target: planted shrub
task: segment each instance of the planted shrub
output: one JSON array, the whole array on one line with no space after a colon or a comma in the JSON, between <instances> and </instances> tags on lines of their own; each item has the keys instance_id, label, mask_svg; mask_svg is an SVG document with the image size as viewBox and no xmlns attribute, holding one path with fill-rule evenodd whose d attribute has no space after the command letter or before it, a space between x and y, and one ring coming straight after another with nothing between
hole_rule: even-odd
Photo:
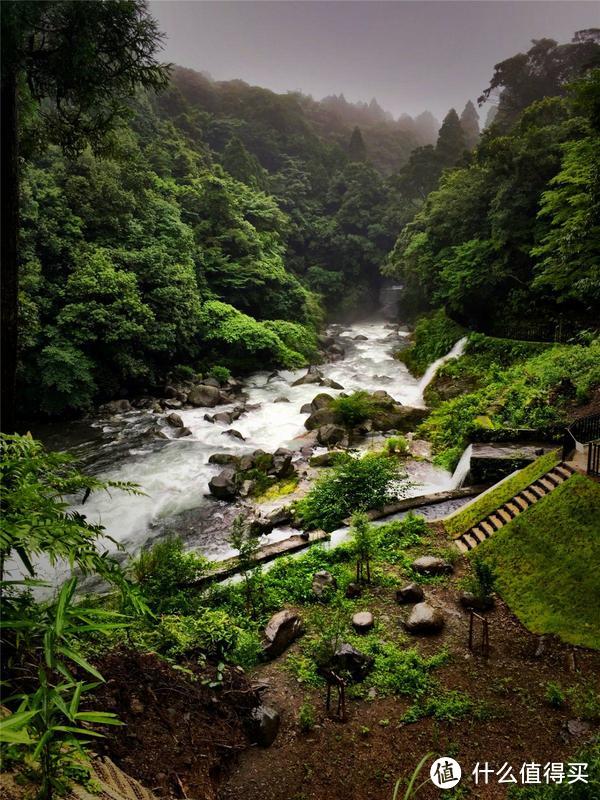
<instances>
[{"instance_id":1,"label":"planted shrub","mask_svg":"<svg viewBox=\"0 0 600 800\"><path fill-rule=\"evenodd\" d=\"M231 371L227 367L219 365L213 365L209 371L209 375L220 383L224 383L231 378Z\"/></svg>"},{"instance_id":2,"label":"planted shrub","mask_svg":"<svg viewBox=\"0 0 600 800\"><path fill-rule=\"evenodd\" d=\"M307 733L313 729L316 723L316 714L315 709L308 699L305 699L299 710L298 719L299 725L302 732Z\"/></svg>"}]
</instances>

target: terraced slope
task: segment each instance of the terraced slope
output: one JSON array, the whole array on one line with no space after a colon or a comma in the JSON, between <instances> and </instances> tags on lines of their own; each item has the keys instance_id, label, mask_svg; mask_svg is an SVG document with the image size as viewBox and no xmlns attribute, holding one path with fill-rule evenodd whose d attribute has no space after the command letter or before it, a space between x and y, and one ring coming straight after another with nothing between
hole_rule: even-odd
<instances>
[{"instance_id":1,"label":"terraced slope","mask_svg":"<svg viewBox=\"0 0 600 800\"><path fill-rule=\"evenodd\" d=\"M570 465L564 462L560 462L519 492L482 520L473 526L455 540L457 547L461 553L465 553L473 549L541 499L550 493L573 475L575 471Z\"/></svg>"}]
</instances>

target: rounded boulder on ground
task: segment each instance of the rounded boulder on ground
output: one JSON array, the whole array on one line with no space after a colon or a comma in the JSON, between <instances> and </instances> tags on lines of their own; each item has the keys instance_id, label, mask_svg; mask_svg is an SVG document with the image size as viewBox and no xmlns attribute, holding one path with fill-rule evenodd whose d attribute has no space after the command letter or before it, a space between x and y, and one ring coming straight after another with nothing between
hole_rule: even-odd
<instances>
[{"instance_id":1,"label":"rounded boulder on ground","mask_svg":"<svg viewBox=\"0 0 600 800\"><path fill-rule=\"evenodd\" d=\"M411 568L420 574L432 576L438 575L451 574L453 571L453 566L440 557L428 556L422 556L411 563Z\"/></svg>"},{"instance_id":2,"label":"rounded boulder on ground","mask_svg":"<svg viewBox=\"0 0 600 800\"><path fill-rule=\"evenodd\" d=\"M426 602L420 602L414 606L407 620L404 625L408 632L414 634L430 634L439 632L444 626L444 617L440 611Z\"/></svg>"}]
</instances>

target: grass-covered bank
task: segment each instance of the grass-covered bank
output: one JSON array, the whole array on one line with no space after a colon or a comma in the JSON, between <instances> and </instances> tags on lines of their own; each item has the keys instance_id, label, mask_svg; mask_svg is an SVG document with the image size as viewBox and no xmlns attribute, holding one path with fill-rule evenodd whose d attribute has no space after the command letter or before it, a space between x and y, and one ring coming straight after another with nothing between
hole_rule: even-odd
<instances>
[{"instance_id":1,"label":"grass-covered bank","mask_svg":"<svg viewBox=\"0 0 600 800\"><path fill-rule=\"evenodd\" d=\"M514 612L528 629L539 634L553 634L570 643L600 650L600 577L598 557L598 536L600 529L600 486L584 476L575 475L480 545L476 552L493 566L498 590Z\"/></svg>"},{"instance_id":2,"label":"grass-covered bank","mask_svg":"<svg viewBox=\"0 0 600 800\"><path fill-rule=\"evenodd\" d=\"M447 532L456 538L501 506L513 496L546 473L560 461L560 456L558 450L545 454L515 474L509 477L446 519L444 523Z\"/></svg>"}]
</instances>

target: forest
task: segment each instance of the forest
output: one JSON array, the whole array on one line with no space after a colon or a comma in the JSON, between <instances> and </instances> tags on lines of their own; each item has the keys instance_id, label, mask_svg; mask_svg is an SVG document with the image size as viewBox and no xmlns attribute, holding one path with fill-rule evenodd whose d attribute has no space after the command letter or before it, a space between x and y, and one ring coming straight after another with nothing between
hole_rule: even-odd
<instances>
[{"instance_id":1,"label":"forest","mask_svg":"<svg viewBox=\"0 0 600 800\"><path fill-rule=\"evenodd\" d=\"M476 774L447 797L522 800L588 800L600 786L600 554L600 28L576 30L569 42L535 38L526 52L508 54L482 78L481 93L437 119L431 111L393 116L377 102L272 90L161 61L163 34L144 0L6 2L2 4L2 388L0 574L2 585L0 756L8 800L53 800L57 796L197 800L309 800L439 797L426 763L439 755L478 765L480 760L586 763L586 779L481 791Z\"/></svg>"}]
</instances>

